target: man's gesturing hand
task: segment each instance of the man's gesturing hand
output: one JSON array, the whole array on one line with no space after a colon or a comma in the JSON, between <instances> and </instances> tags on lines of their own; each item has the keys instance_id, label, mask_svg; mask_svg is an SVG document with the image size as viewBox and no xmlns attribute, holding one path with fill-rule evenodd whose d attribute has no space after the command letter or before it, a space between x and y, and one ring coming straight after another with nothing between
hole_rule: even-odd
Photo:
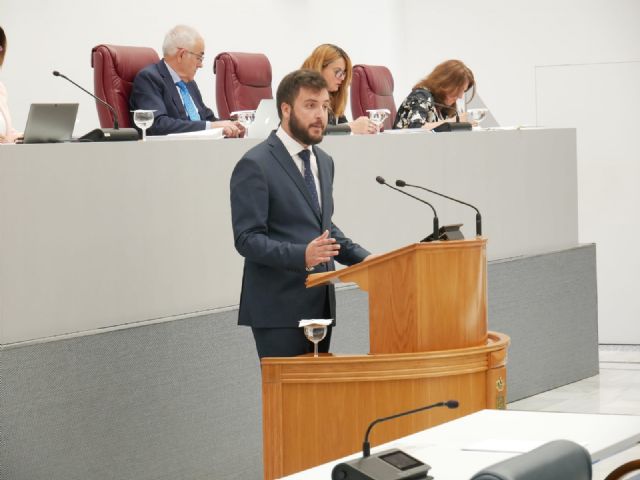
<instances>
[{"instance_id":1,"label":"man's gesturing hand","mask_svg":"<svg viewBox=\"0 0 640 480\"><path fill-rule=\"evenodd\" d=\"M330 259L339 254L340 245L336 243L335 239L329 237L329 231L325 230L321 235L310 242L307 246L305 253L305 262L307 268L315 267L316 265L330 261Z\"/></svg>"}]
</instances>

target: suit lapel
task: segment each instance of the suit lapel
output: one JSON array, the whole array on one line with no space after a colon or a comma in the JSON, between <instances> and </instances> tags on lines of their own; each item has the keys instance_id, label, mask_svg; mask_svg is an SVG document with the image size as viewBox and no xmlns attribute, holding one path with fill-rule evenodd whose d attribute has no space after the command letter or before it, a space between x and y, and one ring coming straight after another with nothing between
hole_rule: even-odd
<instances>
[{"instance_id":1,"label":"suit lapel","mask_svg":"<svg viewBox=\"0 0 640 480\"><path fill-rule=\"evenodd\" d=\"M177 112L180 114L182 119L189 119L177 89L176 85L174 83L170 73L167 68L163 60L158 63L158 70L163 79L168 92L170 92L170 95Z\"/></svg>"},{"instance_id":2,"label":"suit lapel","mask_svg":"<svg viewBox=\"0 0 640 480\"><path fill-rule=\"evenodd\" d=\"M314 213L319 222L323 221L313 205L313 201L299 169L280 140L273 132L269 137L268 142L273 156L303 195L309 207Z\"/></svg>"}]
</instances>

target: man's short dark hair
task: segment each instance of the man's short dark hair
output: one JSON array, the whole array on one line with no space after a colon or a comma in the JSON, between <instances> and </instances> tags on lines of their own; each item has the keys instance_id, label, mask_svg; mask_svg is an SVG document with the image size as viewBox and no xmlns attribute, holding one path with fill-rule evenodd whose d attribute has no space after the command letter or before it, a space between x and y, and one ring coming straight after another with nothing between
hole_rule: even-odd
<instances>
[{"instance_id":1,"label":"man's short dark hair","mask_svg":"<svg viewBox=\"0 0 640 480\"><path fill-rule=\"evenodd\" d=\"M280 120L282 120L282 113L281 108L282 102L292 106L301 88L307 88L315 92L328 88L327 84L323 76L317 71L306 69L300 69L290 73L283 78L278 87L276 97L278 113Z\"/></svg>"}]
</instances>

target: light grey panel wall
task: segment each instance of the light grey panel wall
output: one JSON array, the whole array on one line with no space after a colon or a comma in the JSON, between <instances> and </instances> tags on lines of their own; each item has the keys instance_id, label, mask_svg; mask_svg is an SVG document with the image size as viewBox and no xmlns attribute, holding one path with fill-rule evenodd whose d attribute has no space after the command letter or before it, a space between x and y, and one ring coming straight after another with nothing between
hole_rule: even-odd
<instances>
[{"instance_id":1,"label":"light grey panel wall","mask_svg":"<svg viewBox=\"0 0 640 480\"><path fill-rule=\"evenodd\" d=\"M143 479L256 478L262 467L261 446L261 396L259 366L249 329L235 327L236 310L221 314L56 341L1 351L2 402L0 416L3 444L0 452L1 480L36 479Z\"/></svg>"},{"instance_id":2,"label":"light grey panel wall","mask_svg":"<svg viewBox=\"0 0 640 480\"><path fill-rule=\"evenodd\" d=\"M509 334L511 340L508 355L508 400L512 401L598 374L597 284L596 279L596 249L594 244L549 254L493 262L489 264L488 288L489 306L489 329Z\"/></svg>"},{"instance_id":3,"label":"light grey panel wall","mask_svg":"<svg viewBox=\"0 0 640 480\"><path fill-rule=\"evenodd\" d=\"M0 348L0 480L173 479L258 479L262 471L261 402L259 367L250 329L237 327L235 309L216 314L41 343ZM508 381L510 401L597 374L595 247L591 245L555 253L489 263L489 305L490 329L510 334ZM334 332L332 350L337 353L366 353L368 349L368 295L353 287L338 291L338 326Z\"/></svg>"}]
</instances>

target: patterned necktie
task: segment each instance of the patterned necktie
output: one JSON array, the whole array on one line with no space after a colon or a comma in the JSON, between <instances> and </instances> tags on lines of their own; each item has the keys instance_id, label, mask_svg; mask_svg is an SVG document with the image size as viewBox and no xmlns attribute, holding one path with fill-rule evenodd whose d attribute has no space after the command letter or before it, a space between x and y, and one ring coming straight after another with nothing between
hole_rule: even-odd
<instances>
[{"instance_id":1,"label":"patterned necktie","mask_svg":"<svg viewBox=\"0 0 640 480\"><path fill-rule=\"evenodd\" d=\"M312 199L313 204L317 212L320 213L321 212L319 202L315 181L311 168L310 161L310 150L304 149L298 153L299 156L303 161L304 180Z\"/></svg>"},{"instance_id":2,"label":"patterned necktie","mask_svg":"<svg viewBox=\"0 0 640 480\"><path fill-rule=\"evenodd\" d=\"M182 100L184 104L185 109L191 121L197 121L201 120L200 116L191 96L188 90L185 82L182 80L176 83L179 89Z\"/></svg>"}]
</instances>

